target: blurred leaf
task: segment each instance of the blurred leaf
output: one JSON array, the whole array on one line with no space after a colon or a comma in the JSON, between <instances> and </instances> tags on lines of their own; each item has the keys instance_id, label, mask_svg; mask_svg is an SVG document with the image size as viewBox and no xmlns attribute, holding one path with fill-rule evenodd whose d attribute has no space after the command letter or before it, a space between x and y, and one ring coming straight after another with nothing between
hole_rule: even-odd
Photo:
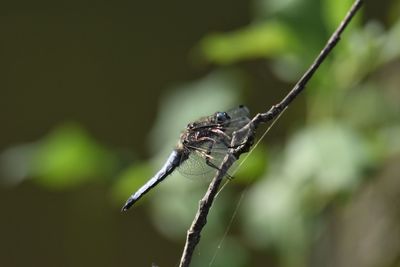
<instances>
[{"instance_id":1,"label":"blurred leaf","mask_svg":"<svg viewBox=\"0 0 400 267\"><path fill-rule=\"evenodd\" d=\"M278 249L285 266L305 266L309 237L307 216L318 213L336 195L353 190L359 181L361 173L370 159L363 141L353 130L338 123L330 122L313 126L298 133L291 138L282 158L277 159L269 169L264 179L257 181L251 188L242 210L242 214L244 222L244 230L253 244L259 247L271 246Z\"/></svg>"},{"instance_id":2,"label":"blurred leaf","mask_svg":"<svg viewBox=\"0 0 400 267\"><path fill-rule=\"evenodd\" d=\"M397 19L394 24L389 30L386 35L386 39L382 42L382 47L381 51L382 63L386 63L400 57L400 46L398 45L400 41L400 20L398 19ZM398 5L400 8L400 1Z\"/></svg>"},{"instance_id":3,"label":"blurred leaf","mask_svg":"<svg viewBox=\"0 0 400 267\"><path fill-rule=\"evenodd\" d=\"M377 163L381 162L391 157L395 157L400 154L400 124L395 125L388 125L390 126L380 128L376 133L375 139L370 142L370 147L372 150L372 154Z\"/></svg>"},{"instance_id":4,"label":"blurred leaf","mask_svg":"<svg viewBox=\"0 0 400 267\"><path fill-rule=\"evenodd\" d=\"M277 14L287 13L290 10L298 5L299 1L297 0L255 0L253 6L254 6L253 11L254 14L256 19L265 19Z\"/></svg>"},{"instance_id":5,"label":"blurred leaf","mask_svg":"<svg viewBox=\"0 0 400 267\"><path fill-rule=\"evenodd\" d=\"M283 266L303 266L307 248L307 238L304 219L301 208L302 193L296 185L288 183L286 177L279 173L274 171L269 174L267 179L260 180L252 186L241 210L241 217L244 223L243 230L247 236L252 245L259 248L265 248L270 247L278 251Z\"/></svg>"},{"instance_id":6,"label":"blurred leaf","mask_svg":"<svg viewBox=\"0 0 400 267\"><path fill-rule=\"evenodd\" d=\"M286 185L282 181L284 177L279 176L282 180L274 179L265 179L258 182L251 187L248 198L246 199L243 218L245 222L250 224L245 227L245 230L250 237L250 238L257 246L264 247L278 241L287 230L289 224L293 222L290 218L296 218L295 214L299 211L299 194L294 193L290 184ZM275 175L271 174L271 178Z\"/></svg>"},{"instance_id":7,"label":"blurred leaf","mask_svg":"<svg viewBox=\"0 0 400 267\"><path fill-rule=\"evenodd\" d=\"M265 172L267 165L268 161L268 157L266 152L259 146L248 154L243 155L238 162L236 166L233 167L233 170L231 170L227 173L232 173L233 177L234 177L233 182L235 182L247 184L255 180L261 176Z\"/></svg>"},{"instance_id":8,"label":"blurred leaf","mask_svg":"<svg viewBox=\"0 0 400 267\"><path fill-rule=\"evenodd\" d=\"M384 40L385 33L380 25L375 23L368 23L364 28L352 31L340 44L336 49L330 60L326 61L318 71L318 75L310 83L310 90L306 91L309 105L308 114L313 121L317 121L331 118L338 115L343 116L343 110L347 108L344 103L358 102L363 101L363 90L360 91L360 99L353 99L351 90L362 81L380 65L381 57L382 40ZM366 84L361 86L373 86L372 84L368 85ZM352 109L352 103L348 106ZM364 109L367 107L358 107Z\"/></svg>"},{"instance_id":9,"label":"blurred leaf","mask_svg":"<svg viewBox=\"0 0 400 267\"><path fill-rule=\"evenodd\" d=\"M216 34L212 34L204 38L200 43L201 49L206 59L212 63L223 64L231 64L237 61L264 57L268 58L272 58L286 54L290 51L293 51L296 46L296 41L289 29L279 22L270 22L255 24L231 33Z\"/></svg>"},{"instance_id":10,"label":"blurred leaf","mask_svg":"<svg viewBox=\"0 0 400 267\"><path fill-rule=\"evenodd\" d=\"M294 183L305 184L309 182L311 186L315 186L320 193L329 195L343 191L352 190L357 183L361 173L368 160L367 152L362 139L353 130L338 123L332 122L318 125L304 130L292 138L286 149L286 159L283 164L285 177L290 177Z\"/></svg>"},{"instance_id":11,"label":"blurred leaf","mask_svg":"<svg viewBox=\"0 0 400 267\"><path fill-rule=\"evenodd\" d=\"M273 60L271 67L275 75L283 81L285 81L289 83L294 81L299 78L304 68L304 62L303 57L302 57L298 55L287 54Z\"/></svg>"},{"instance_id":12,"label":"blurred leaf","mask_svg":"<svg viewBox=\"0 0 400 267\"><path fill-rule=\"evenodd\" d=\"M66 124L57 128L44 139L40 144L32 162L32 169L31 174L35 177L35 181L47 187L55 189L61 189L76 186L91 179L97 179L109 176L115 168L116 160L112 154L98 144L81 128L76 124Z\"/></svg>"},{"instance_id":13,"label":"blurred leaf","mask_svg":"<svg viewBox=\"0 0 400 267\"><path fill-rule=\"evenodd\" d=\"M344 97L340 108L340 112L345 121L354 127L363 130L376 130L376 128L381 126L385 121L389 121L392 117L392 109L387 101L383 92L378 90L379 86L371 83L367 83L359 90L353 90Z\"/></svg>"},{"instance_id":14,"label":"blurred leaf","mask_svg":"<svg viewBox=\"0 0 400 267\"><path fill-rule=\"evenodd\" d=\"M333 59L335 60L332 67L332 73L337 85L335 86L342 90L350 88L368 74L376 69L381 63L382 46L385 36L382 25L370 21L362 30L354 31L351 34L347 35L347 41L342 43L343 49L340 49L336 52L337 56Z\"/></svg>"},{"instance_id":15,"label":"blurred leaf","mask_svg":"<svg viewBox=\"0 0 400 267\"><path fill-rule=\"evenodd\" d=\"M333 32L339 25L345 16L347 12L353 3L353 0L324 0L326 1L321 1L322 5L323 17L326 24L328 32ZM360 24L362 16L362 9L355 17L351 22L350 28L355 28ZM348 29L345 30L348 31Z\"/></svg>"},{"instance_id":16,"label":"blurred leaf","mask_svg":"<svg viewBox=\"0 0 400 267\"><path fill-rule=\"evenodd\" d=\"M260 23L261 21L272 20L276 21L284 25L291 30L291 39L296 40L296 49L290 52L294 52L302 60L305 68L319 51L329 36L322 17L321 7L323 1L317 0L256 0L256 22Z\"/></svg>"}]
</instances>

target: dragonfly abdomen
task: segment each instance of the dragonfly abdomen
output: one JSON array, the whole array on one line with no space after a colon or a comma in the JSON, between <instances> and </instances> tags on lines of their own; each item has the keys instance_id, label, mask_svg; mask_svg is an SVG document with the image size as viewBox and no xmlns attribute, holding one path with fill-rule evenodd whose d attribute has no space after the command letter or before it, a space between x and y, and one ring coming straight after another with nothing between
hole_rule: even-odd
<instances>
[{"instance_id":1,"label":"dragonfly abdomen","mask_svg":"<svg viewBox=\"0 0 400 267\"><path fill-rule=\"evenodd\" d=\"M133 194L129 197L122 209L123 212L127 210L146 193L162 181L178 167L181 162L182 158L182 152L174 149L163 166L154 176Z\"/></svg>"}]
</instances>

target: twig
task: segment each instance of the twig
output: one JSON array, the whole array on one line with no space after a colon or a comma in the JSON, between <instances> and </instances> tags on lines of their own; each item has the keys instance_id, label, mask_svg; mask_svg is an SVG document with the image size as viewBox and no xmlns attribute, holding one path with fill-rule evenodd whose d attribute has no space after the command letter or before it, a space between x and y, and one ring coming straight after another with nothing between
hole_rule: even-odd
<instances>
[{"instance_id":1,"label":"twig","mask_svg":"<svg viewBox=\"0 0 400 267\"><path fill-rule=\"evenodd\" d=\"M321 64L339 41L342 33L361 6L363 2L362 0L356 0L336 30L332 35L318 56L306 72L281 102L271 107L267 112L257 114L248 124L238 131L234 132L231 144L231 148L225 157L221 165L214 178L210 184L206 193L199 203L199 207L191 226L188 231L185 245L179 267L188 267L190 263L195 248L199 242L201 232L207 221L207 217L222 180L233 163L238 159L241 154L248 152L253 143L255 132L260 123L265 123L275 118L297 97L299 93L303 91L306 85Z\"/></svg>"}]
</instances>

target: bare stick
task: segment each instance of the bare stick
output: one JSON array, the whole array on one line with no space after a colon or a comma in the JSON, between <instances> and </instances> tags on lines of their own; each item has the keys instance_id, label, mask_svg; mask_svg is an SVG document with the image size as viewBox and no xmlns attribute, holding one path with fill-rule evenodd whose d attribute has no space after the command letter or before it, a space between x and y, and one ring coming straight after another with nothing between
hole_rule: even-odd
<instances>
[{"instance_id":1,"label":"bare stick","mask_svg":"<svg viewBox=\"0 0 400 267\"><path fill-rule=\"evenodd\" d=\"M253 143L255 131L260 123L265 123L277 117L304 89L306 85L321 64L339 41L342 33L361 6L363 2L362 0L356 0L336 30L332 35L325 46L310 67L292 89L281 102L271 107L267 112L257 114L248 124L238 131L234 132L231 144L231 148L225 157L221 165L214 178L210 184L206 193L199 203L199 207L191 226L188 231L185 245L179 267L189 267L194 250L200 240L200 234L207 221L208 214L223 178L231 166L239 157L243 153L248 152Z\"/></svg>"}]
</instances>

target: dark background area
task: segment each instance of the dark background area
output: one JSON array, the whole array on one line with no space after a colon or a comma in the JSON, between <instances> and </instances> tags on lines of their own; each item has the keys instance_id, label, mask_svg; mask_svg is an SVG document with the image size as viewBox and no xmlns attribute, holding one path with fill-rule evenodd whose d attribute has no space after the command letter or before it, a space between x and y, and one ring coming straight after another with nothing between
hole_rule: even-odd
<instances>
[{"instance_id":1,"label":"dark background area","mask_svg":"<svg viewBox=\"0 0 400 267\"><path fill-rule=\"evenodd\" d=\"M6 131L2 131L1 147L5 149L9 144L35 140L44 134L56 123L66 120L77 120L82 123L103 142L112 146L134 147L143 153L143 143L138 137L146 134L156 113L160 94L167 87L178 82L200 77L207 70L194 67L189 61L190 51L205 34L211 31L227 31L249 22L248 3L239 1L235 3L220 1L187 2L183 1L134 2L125 1L117 2L35 2L23 1L1 8L1 56L2 60L1 69L2 76L1 83L1 125Z\"/></svg>"}]
</instances>

